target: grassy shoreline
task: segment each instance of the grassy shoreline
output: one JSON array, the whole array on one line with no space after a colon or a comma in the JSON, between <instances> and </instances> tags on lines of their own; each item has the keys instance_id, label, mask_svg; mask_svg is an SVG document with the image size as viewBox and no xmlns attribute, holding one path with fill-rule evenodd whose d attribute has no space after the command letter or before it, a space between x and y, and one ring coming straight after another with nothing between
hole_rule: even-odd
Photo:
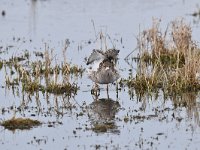
<instances>
[{"instance_id":1,"label":"grassy shoreline","mask_svg":"<svg viewBox=\"0 0 200 150\"><path fill-rule=\"evenodd\" d=\"M192 40L192 31L191 27L182 20L177 20L172 22L169 27L163 32L161 31L160 26L160 21L154 20L151 28L140 33L138 38L139 56L137 66L136 76L133 78L124 79L129 88L133 88L140 93L145 92L149 93L161 90L166 94L179 94L183 92L194 92L200 90L200 84L199 80L200 74L200 48L197 46L196 41Z\"/></svg>"}]
</instances>

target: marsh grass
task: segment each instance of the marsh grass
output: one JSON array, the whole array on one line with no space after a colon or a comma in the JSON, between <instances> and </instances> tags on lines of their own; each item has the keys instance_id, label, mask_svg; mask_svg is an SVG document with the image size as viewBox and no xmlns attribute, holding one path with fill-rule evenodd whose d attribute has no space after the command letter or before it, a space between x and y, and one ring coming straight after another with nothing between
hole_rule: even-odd
<instances>
[{"instance_id":1,"label":"marsh grass","mask_svg":"<svg viewBox=\"0 0 200 150\"><path fill-rule=\"evenodd\" d=\"M65 94L69 96L74 95L76 94L79 88L75 82L72 82L70 76L82 76L84 69L76 65L73 65L66 61L66 54L67 46L64 47L63 51L63 55L64 61L58 63L54 53L54 50L49 48L47 44L45 44L45 49L44 53L40 52L34 52L36 56L41 57L35 60L31 61L30 60L30 56L31 56L28 52L24 52L23 56L17 57L13 57L8 60L5 60L5 66L4 64L5 72L5 79L6 87L10 88L11 87L21 87L22 91L28 93L33 94L36 92L40 91L43 93L47 92L50 93L58 95L63 94ZM10 71L12 73L7 73Z\"/></svg>"},{"instance_id":2,"label":"marsh grass","mask_svg":"<svg viewBox=\"0 0 200 150\"><path fill-rule=\"evenodd\" d=\"M134 87L138 93L147 92L149 93L161 90L162 89L164 93L170 95L174 93L179 94L183 92L196 91L200 90L199 76L200 74L200 50L195 41L192 40L192 31L190 26L186 24L183 20L177 20L171 23L169 27L163 32L161 31L160 26L160 20L154 20L153 23L152 28L145 30L140 34L138 38L139 52L139 59L137 69L136 77L128 79L127 83L129 87Z\"/></svg>"}]
</instances>

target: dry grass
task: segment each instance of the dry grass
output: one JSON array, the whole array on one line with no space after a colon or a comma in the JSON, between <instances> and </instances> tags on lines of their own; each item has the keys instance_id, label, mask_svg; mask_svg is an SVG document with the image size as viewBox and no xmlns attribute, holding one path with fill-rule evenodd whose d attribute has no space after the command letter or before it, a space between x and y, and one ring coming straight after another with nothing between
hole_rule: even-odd
<instances>
[{"instance_id":1,"label":"dry grass","mask_svg":"<svg viewBox=\"0 0 200 150\"><path fill-rule=\"evenodd\" d=\"M152 27L148 30L143 31L139 36L138 40L139 46L139 56L140 58L138 64L136 77L133 79L129 79L128 82L129 87L133 87L141 92L146 91L150 92L161 89L166 93L170 94L175 93L177 94L186 91L195 91L200 89L200 84L198 78L200 74L200 49L192 39L192 31L190 26L184 23L184 21L182 20L175 21L171 23L170 28L163 32L161 31L160 26L160 21L154 20Z\"/></svg>"}]
</instances>

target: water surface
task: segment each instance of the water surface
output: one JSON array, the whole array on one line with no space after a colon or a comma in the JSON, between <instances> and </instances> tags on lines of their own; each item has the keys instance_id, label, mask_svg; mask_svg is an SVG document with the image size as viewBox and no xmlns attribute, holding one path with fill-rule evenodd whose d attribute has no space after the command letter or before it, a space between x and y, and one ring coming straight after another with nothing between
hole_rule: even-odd
<instances>
[{"instance_id":1,"label":"water surface","mask_svg":"<svg viewBox=\"0 0 200 150\"><path fill-rule=\"evenodd\" d=\"M5 88L5 72L3 68L0 72L0 86L4 87L0 89L0 116L1 120L9 119L15 115L17 117L26 117L39 120L43 122L42 126L28 130L23 131L17 130L13 132L1 127L0 138L0 149L112 149L199 149L199 139L200 130L199 125L199 103L200 101L198 93L186 93L183 97L191 102L188 107L175 107L173 97L164 100L162 93L155 95L139 98L135 93L129 94L128 88L123 88L116 93L116 85L110 85L110 100L108 106L103 102L96 102L90 91L93 84L84 72L83 77L73 77L72 81L77 83L80 89L75 97L68 98L62 95L57 96L50 94L35 93L31 96L26 93L22 93L20 88L14 90ZM162 19L161 26L164 30L170 22L178 18L185 18L186 22L191 25L193 32L193 38L198 41L199 37L199 30L198 18L194 18L190 14L197 10L199 2L196 0L189 1L181 0L138 0L134 1L130 0L123 1L119 0L76 0L72 1L66 0L55 1L51 0L2 0L0 3L0 11L5 11L5 16L0 16L0 45L5 53L0 54L0 60L8 59L12 56L17 56L22 54L27 49L33 56L33 51L44 51L46 42L50 48L54 50L55 60L52 62L63 63L62 50L64 46L64 42L67 38L70 43L67 53L67 60L72 64L76 64L85 68L84 58L88 56L94 48L101 48L101 41L96 39L100 32L107 36L106 46L111 48L114 46L120 50L119 59L119 66L121 77L126 79L129 75L129 69L136 69L136 62L130 62L128 63L123 60L129 53L137 47L137 42L136 37L140 31L150 27L152 23L152 18L158 18ZM114 128L102 133L95 132L91 129L96 122L103 123L107 121L114 123ZM101 86L101 92L99 99L107 99L105 86ZM138 52L136 50L131 56L136 56ZM33 60L38 59L33 57ZM135 73L133 70L133 77Z\"/></svg>"}]
</instances>

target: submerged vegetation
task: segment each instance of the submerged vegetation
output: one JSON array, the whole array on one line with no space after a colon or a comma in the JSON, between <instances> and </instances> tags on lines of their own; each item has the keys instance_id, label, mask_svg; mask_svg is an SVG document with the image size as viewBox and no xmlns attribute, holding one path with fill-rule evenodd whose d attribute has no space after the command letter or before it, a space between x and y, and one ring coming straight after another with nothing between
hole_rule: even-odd
<instances>
[{"instance_id":1,"label":"submerged vegetation","mask_svg":"<svg viewBox=\"0 0 200 150\"><path fill-rule=\"evenodd\" d=\"M101 132L107 132L109 130L116 128L116 125L112 122L105 122L107 123L99 124L94 124L94 128L93 126L92 130L98 133Z\"/></svg>"},{"instance_id":2,"label":"submerged vegetation","mask_svg":"<svg viewBox=\"0 0 200 150\"><path fill-rule=\"evenodd\" d=\"M136 91L136 93L155 92L162 90L165 95L179 94L183 92L197 91L200 90L200 83L199 79L200 75L200 49L192 38L192 31L190 26L184 23L184 21L182 20L175 21L171 23L170 28L167 28L165 32L162 32L160 28L160 21L154 20L152 27L148 30L143 31L138 38L139 56L138 61L137 72L135 78L130 77L130 78L126 80L128 86L134 88Z\"/></svg>"},{"instance_id":3,"label":"submerged vegetation","mask_svg":"<svg viewBox=\"0 0 200 150\"><path fill-rule=\"evenodd\" d=\"M11 118L13 119L6 120L1 123L1 125L5 127L7 129L12 130L19 129L23 130L26 129L30 129L35 126L38 126L42 124L41 122L37 120L33 120L28 118Z\"/></svg>"}]
</instances>

